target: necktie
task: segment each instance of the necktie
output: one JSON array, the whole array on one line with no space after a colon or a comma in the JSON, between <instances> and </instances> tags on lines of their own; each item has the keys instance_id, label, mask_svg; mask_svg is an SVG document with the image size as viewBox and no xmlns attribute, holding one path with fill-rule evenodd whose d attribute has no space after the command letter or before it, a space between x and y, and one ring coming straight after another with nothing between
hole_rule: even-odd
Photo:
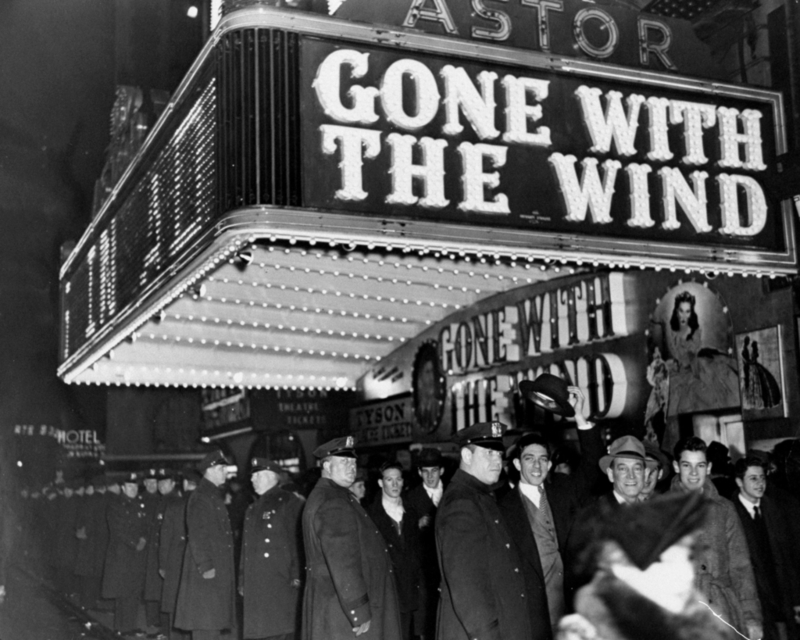
<instances>
[{"instance_id":1,"label":"necktie","mask_svg":"<svg viewBox=\"0 0 800 640\"><path fill-rule=\"evenodd\" d=\"M762 521L761 520L761 515L760 510L758 506L754 506L754 520L758 522Z\"/></svg>"}]
</instances>

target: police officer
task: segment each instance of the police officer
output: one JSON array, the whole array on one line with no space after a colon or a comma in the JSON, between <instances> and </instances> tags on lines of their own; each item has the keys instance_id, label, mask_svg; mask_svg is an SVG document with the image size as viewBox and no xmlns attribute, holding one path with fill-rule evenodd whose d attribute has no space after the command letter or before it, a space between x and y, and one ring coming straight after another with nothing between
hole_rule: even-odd
<instances>
[{"instance_id":1,"label":"police officer","mask_svg":"<svg viewBox=\"0 0 800 640\"><path fill-rule=\"evenodd\" d=\"M196 469L186 469L182 474L182 485L183 493L174 499L169 501L166 507L159 540L159 574L163 581L161 603L161 610L167 617L166 627L169 631L169 637L173 640L182 640L189 635L175 628L173 624L182 567L186 544L186 508L189 494L195 490L202 477Z\"/></svg>"},{"instance_id":2,"label":"police officer","mask_svg":"<svg viewBox=\"0 0 800 640\"><path fill-rule=\"evenodd\" d=\"M314 456L321 461L322 475L309 496L303 514L303 530L307 572L303 608L303 640L352 640L354 635L367 640L401 640L399 606L390 559L384 540L375 525L349 489L356 477L356 457L353 436L335 438L314 450Z\"/></svg>"},{"instance_id":3,"label":"police officer","mask_svg":"<svg viewBox=\"0 0 800 640\"><path fill-rule=\"evenodd\" d=\"M222 488L229 476L235 472L235 467L229 463L220 451L208 453L199 464L198 469L203 475L196 490L189 496L186 515L187 539L176 608L175 627L191 631L194 640L217 640L222 630L235 627L235 576L233 548L233 536L223 495Z\"/></svg>"},{"instance_id":4,"label":"police officer","mask_svg":"<svg viewBox=\"0 0 800 640\"><path fill-rule=\"evenodd\" d=\"M254 458L251 463L251 481L258 498L245 512L240 567L239 588L244 600L243 619L243 638L269 638L273 640L293 640L298 626L298 609L303 562L300 557L301 547L301 515L304 501L279 486L281 469L275 462L265 458Z\"/></svg>"},{"instance_id":5,"label":"police officer","mask_svg":"<svg viewBox=\"0 0 800 640\"><path fill-rule=\"evenodd\" d=\"M501 437L508 427L500 422L475 423L459 432L453 439L460 447L460 465L444 493L437 512L435 528L437 549L442 577L437 636L439 640L519 640L533 636L526 605L526 588L517 551L504 522L492 491L502 471L504 445Z\"/></svg>"},{"instance_id":6,"label":"police officer","mask_svg":"<svg viewBox=\"0 0 800 640\"><path fill-rule=\"evenodd\" d=\"M137 630L138 606L143 594L146 564L146 540L148 526L145 509L139 496L139 474L131 473L125 476L121 483L121 494L109 502L107 515L110 538L105 561L102 590L103 598L115 599L114 629L122 633Z\"/></svg>"}]
</instances>

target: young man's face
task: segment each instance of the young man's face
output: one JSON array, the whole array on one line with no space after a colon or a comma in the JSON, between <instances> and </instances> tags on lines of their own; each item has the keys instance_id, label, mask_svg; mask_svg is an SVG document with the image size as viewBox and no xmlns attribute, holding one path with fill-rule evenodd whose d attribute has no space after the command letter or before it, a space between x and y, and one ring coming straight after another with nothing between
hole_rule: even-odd
<instances>
[{"instance_id":1,"label":"young man's face","mask_svg":"<svg viewBox=\"0 0 800 640\"><path fill-rule=\"evenodd\" d=\"M365 482L362 480L357 480L348 488L356 497L359 501L364 499L366 492Z\"/></svg>"},{"instance_id":2,"label":"young man's face","mask_svg":"<svg viewBox=\"0 0 800 640\"><path fill-rule=\"evenodd\" d=\"M158 483L157 479L153 478L148 478L143 481L145 489L149 494L155 494L158 489Z\"/></svg>"},{"instance_id":3,"label":"young man's face","mask_svg":"<svg viewBox=\"0 0 800 640\"><path fill-rule=\"evenodd\" d=\"M681 484L687 489L695 491L701 491L707 476L711 469L711 464L707 462L706 453L702 451L684 451L680 453L680 458L673 463L675 472L679 474Z\"/></svg>"},{"instance_id":4,"label":"young man's face","mask_svg":"<svg viewBox=\"0 0 800 640\"><path fill-rule=\"evenodd\" d=\"M661 466L654 468L646 468L645 473L645 479L643 489L640 497L645 498L653 494L657 484L663 476L663 471Z\"/></svg>"},{"instance_id":5,"label":"young man's face","mask_svg":"<svg viewBox=\"0 0 800 640\"><path fill-rule=\"evenodd\" d=\"M753 503L757 503L764 495L767 484L766 476L762 467L758 466L749 466L745 472L743 478L736 478L736 482L743 497Z\"/></svg>"},{"instance_id":6,"label":"young man's face","mask_svg":"<svg viewBox=\"0 0 800 640\"><path fill-rule=\"evenodd\" d=\"M552 466L547 449L543 446L539 444L531 444L526 447L520 455L519 459L514 459L513 463L515 467L520 473L522 482L534 486L540 486L545 480Z\"/></svg>"},{"instance_id":7,"label":"young man's face","mask_svg":"<svg viewBox=\"0 0 800 640\"><path fill-rule=\"evenodd\" d=\"M635 458L626 458L620 457L613 460L607 471L608 478L613 484L615 491L627 502L633 502L637 500L644 486L644 477L645 465L643 461Z\"/></svg>"},{"instance_id":8,"label":"young man's face","mask_svg":"<svg viewBox=\"0 0 800 640\"><path fill-rule=\"evenodd\" d=\"M390 468L383 471L382 478L378 481L384 495L390 498L397 499L401 494L403 486L403 481L402 472L398 469Z\"/></svg>"},{"instance_id":9,"label":"young man's face","mask_svg":"<svg viewBox=\"0 0 800 640\"><path fill-rule=\"evenodd\" d=\"M433 466L431 467L423 467L418 470L418 472L423 481L424 485L431 489L437 488L442 474L442 467L438 466Z\"/></svg>"}]
</instances>

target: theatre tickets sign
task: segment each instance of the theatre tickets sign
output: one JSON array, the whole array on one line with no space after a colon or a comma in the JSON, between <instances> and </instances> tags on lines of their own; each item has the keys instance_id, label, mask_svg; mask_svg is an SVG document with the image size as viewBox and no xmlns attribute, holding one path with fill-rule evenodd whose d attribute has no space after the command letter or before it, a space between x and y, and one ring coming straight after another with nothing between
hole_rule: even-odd
<instances>
[{"instance_id":1,"label":"theatre tickets sign","mask_svg":"<svg viewBox=\"0 0 800 640\"><path fill-rule=\"evenodd\" d=\"M793 252L788 209L766 189L777 154L784 152L781 96L775 93L588 64L555 68L538 54L513 55L496 47L465 46L459 57L393 47L309 39L303 42L301 95L305 176L303 202L313 207L420 221L484 227L516 234L526 231L528 247L544 241L567 252L618 253L621 264L654 266L653 260L713 269L713 262L737 256L752 264L768 253L786 261Z\"/></svg>"}]
</instances>

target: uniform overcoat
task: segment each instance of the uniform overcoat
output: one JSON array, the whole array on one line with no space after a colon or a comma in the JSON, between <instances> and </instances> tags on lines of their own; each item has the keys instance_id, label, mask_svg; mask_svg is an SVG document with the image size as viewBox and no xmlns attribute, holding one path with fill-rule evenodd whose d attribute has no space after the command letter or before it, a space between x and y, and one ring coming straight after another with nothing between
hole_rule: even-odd
<instances>
[{"instance_id":1,"label":"uniform overcoat","mask_svg":"<svg viewBox=\"0 0 800 640\"><path fill-rule=\"evenodd\" d=\"M436 517L436 541L442 578L437 630L437 640L518 640L531 638L531 625L526 604L526 589L519 557L490 487L462 470L457 470L443 495Z\"/></svg>"},{"instance_id":2,"label":"uniform overcoat","mask_svg":"<svg viewBox=\"0 0 800 640\"><path fill-rule=\"evenodd\" d=\"M160 533L159 556L159 570L164 571L164 580L161 598L161 610L170 613L175 611L182 567L186 544L186 529L185 520L188 497L183 496L169 502L164 513L164 517Z\"/></svg>"},{"instance_id":3,"label":"uniform overcoat","mask_svg":"<svg viewBox=\"0 0 800 640\"><path fill-rule=\"evenodd\" d=\"M385 542L374 523L349 490L326 478L322 478L317 482L308 499L303 514L303 531L306 560L306 581L303 605L303 629L302 636L304 640L354 640L353 629L370 620L369 631L358 637L363 640L401 640L399 607L391 562Z\"/></svg>"},{"instance_id":4,"label":"uniform overcoat","mask_svg":"<svg viewBox=\"0 0 800 640\"><path fill-rule=\"evenodd\" d=\"M149 527L147 557L147 564L145 584L144 599L150 601L161 601L163 581L159 574L159 559L160 537L165 512L168 504L172 501L180 499L176 490L166 495L158 494L152 501L151 507L152 511L149 515Z\"/></svg>"},{"instance_id":5,"label":"uniform overcoat","mask_svg":"<svg viewBox=\"0 0 800 640\"><path fill-rule=\"evenodd\" d=\"M186 511L187 540L178 595L175 622L177 628L187 630L220 630L235 627L235 580L233 538L230 522L221 490L204 477L189 498ZM215 578L204 578L203 574L211 569L215 569Z\"/></svg>"},{"instance_id":6,"label":"uniform overcoat","mask_svg":"<svg viewBox=\"0 0 800 640\"><path fill-rule=\"evenodd\" d=\"M109 503L107 513L109 532L109 541L104 568L102 594L104 598L115 598L139 596L143 593L146 562L146 548L140 551L136 549L139 540L147 536L147 524L145 511L139 498L131 499L124 495L113 496Z\"/></svg>"},{"instance_id":7,"label":"uniform overcoat","mask_svg":"<svg viewBox=\"0 0 800 640\"><path fill-rule=\"evenodd\" d=\"M78 548L75 563L75 571L76 575L88 577L101 577L109 540L109 534L107 518L107 506L108 502L105 494L96 493L85 498L78 515L77 528L84 528L87 537L78 541Z\"/></svg>"},{"instance_id":8,"label":"uniform overcoat","mask_svg":"<svg viewBox=\"0 0 800 640\"><path fill-rule=\"evenodd\" d=\"M301 593L299 583L303 576L301 516L304 502L292 493L276 486L264 493L247 509L244 520L239 582L244 597L243 624L244 638L259 638L294 633L299 627L299 597Z\"/></svg>"}]
</instances>

